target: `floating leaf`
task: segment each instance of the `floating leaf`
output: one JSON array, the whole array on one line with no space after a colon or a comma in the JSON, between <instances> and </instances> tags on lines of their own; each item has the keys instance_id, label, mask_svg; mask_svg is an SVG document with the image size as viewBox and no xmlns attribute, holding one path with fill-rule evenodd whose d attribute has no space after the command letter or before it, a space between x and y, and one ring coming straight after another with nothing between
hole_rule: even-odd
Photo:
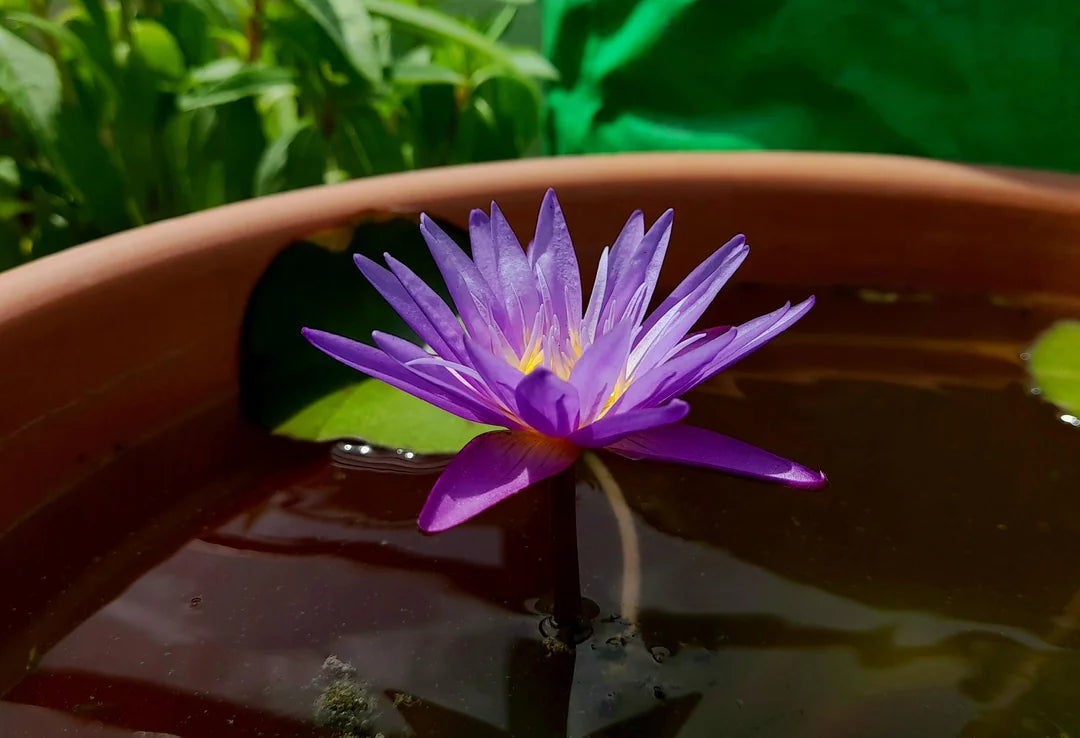
<instances>
[{"instance_id":1,"label":"floating leaf","mask_svg":"<svg viewBox=\"0 0 1080 738\"><path fill-rule=\"evenodd\" d=\"M1035 386L1039 388L1044 398L1073 414L1080 414L1080 321L1059 321L1041 335L1030 351L1029 369Z\"/></svg>"},{"instance_id":2,"label":"floating leaf","mask_svg":"<svg viewBox=\"0 0 1080 738\"><path fill-rule=\"evenodd\" d=\"M305 440L323 441L353 438L360 438L377 445L392 448L406 448L420 453L439 454L456 452L477 435L495 427L476 424L455 416L380 381L370 379L345 387L326 396L309 405L274 429L275 433Z\"/></svg>"},{"instance_id":3,"label":"floating leaf","mask_svg":"<svg viewBox=\"0 0 1080 738\"><path fill-rule=\"evenodd\" d=\"M379 260L383 252L391 252L433 285L443 284L414 220L397 218L379 223L369 222L357 226L348 250L332 252L307 241L293 244L278 255L255 287L245 315L241 347L241 405L244 415L258 424L290 436L315 441L348 436L424 452L453 452L487 427L465 421L370 379L322 354L304 340L299 330L307 325L368 343L373 329L410 337L410 330L356 269L352 259L357 252ZM462 232L445 223L447 231L464 241Z\"/></svg>"}]
</instances>

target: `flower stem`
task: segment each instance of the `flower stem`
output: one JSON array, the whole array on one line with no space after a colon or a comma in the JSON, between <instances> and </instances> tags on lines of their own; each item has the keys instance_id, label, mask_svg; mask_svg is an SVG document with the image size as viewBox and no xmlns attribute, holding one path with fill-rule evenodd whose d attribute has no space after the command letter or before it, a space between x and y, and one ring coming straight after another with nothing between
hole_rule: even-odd
<instances>
[{"instance_id":1,"label":"flower stem","mask_svg":"<svg viewBox=\"0 0 1080 738\"><path fill-rule=\"evenodd\" d=\"M552 615L556 626L560 631L576 629L582 618L582 607L576 524L576 482L574 468L570 468L552 478L550 483L551 493L550 498L554 591Z\"/></svg>"}]
</instances>

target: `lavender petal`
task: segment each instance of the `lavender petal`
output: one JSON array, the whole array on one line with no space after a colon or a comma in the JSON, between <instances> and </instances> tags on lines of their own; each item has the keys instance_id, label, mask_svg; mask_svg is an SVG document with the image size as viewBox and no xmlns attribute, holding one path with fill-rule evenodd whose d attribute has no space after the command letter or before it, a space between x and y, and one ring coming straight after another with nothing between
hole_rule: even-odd
<instances>
[{"instance_id":1,"label":"lavender petal","mask_svg":"<svg viewBox=\"0 0 1080 738\"><path fill-rule=\"evenodd\" d=\"M710 431L679 423L655 428L636 433L608 446L609 450L635 460L648 460L677 463L716 469L740 476L774 482L801 489L820 489L828 482L825 474L738 440Z\"/></svg>"},{"instance_id":2,"label":"lavender petal","mask_svg":"<svg viewBox=\"0 0 1080 738\"><path fill-rule=\"evenodd\" d=\"M301 333L316 348L344 364L371 376L455 415L475 422L505 426L507 421L475 400L450 395L441 388L413 372L378 349L340 336L305 327Z\"/></svg>"},{"instance_id":3,"label":"lavender petal","mask_svg":"<svg viewBox=\"0 0 1080 738\"><path fill-rule=\"evenodd\" d=\"M589 448L604 447L617 442L633 434L649 429L676 423L684 419L689 411L689 404L681 400L673 400L664 405L620 413L610 413L603 418L574 432L567 439L574 444Z\"/></svg>"},{"instance_id":4,"label":"lavender petal","mask_svg":"<svg viewBox=\"0 0 1080 738\"><path fill-rule=\"evenodd\" d=\"M548 369L538 368L530 373L518 384L515 395L521 420L543 435L558 438L566 437L577 427L579 419L579 400L577 392L573 385L561 379Z\"/></svg>"},{"instance_id":5,"label":"lavender petal","mask_svg":"<svg viewBox=\"0 0 1080 738\"><path fill-rule=\"evenodd\" d=\"M565 331L576 331L582 320L582 296L580 275L577 259L561 207L553 190L549 189L542 201L532 248L529 257L534 270L541 272L551 289L550 299L545 298L543 308L556 318Z\"/></svg>"},{"instance_id":6,"label":"lavender petal","mask_svg":"<svg viewBox=\"0 0 1080 738\"><path fill-rule=\"evenodd\" d=\"M427 499L419 516L419 528L428 533L440 532L460 524L525 488L565 470L577 459L581 451L571 444L531 433L493 431L476 437L462 449L439 478Z\"/></svg>"}]
</instances>

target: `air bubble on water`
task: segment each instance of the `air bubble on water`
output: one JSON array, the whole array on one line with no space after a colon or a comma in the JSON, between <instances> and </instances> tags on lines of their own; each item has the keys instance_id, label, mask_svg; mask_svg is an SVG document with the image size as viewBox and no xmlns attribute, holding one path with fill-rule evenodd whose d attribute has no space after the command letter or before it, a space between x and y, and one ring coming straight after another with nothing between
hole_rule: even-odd
<instances>
[{"instance_id":1,"label":"air bubble on water","mask_svg":"<svg viewBox=\"0 0 1080 738\"><path fill-rule=\"evenodd\" d=\"M1061 421L1074 427L1080 427L1080 417L1070 414L1063 414L1058 417Z\"/></svg>"},{"instance_id":2,"label":"air bubble on water","mask_svg":"<svg viewBox=\"0 0 1080 738\"><path fill-rule=\"evenodd\" d=\"M657 663L663 663L671 654L670 650L662 646L654 646L649 648L649 652L653 659Z\"/></svg>"}]
</instances>

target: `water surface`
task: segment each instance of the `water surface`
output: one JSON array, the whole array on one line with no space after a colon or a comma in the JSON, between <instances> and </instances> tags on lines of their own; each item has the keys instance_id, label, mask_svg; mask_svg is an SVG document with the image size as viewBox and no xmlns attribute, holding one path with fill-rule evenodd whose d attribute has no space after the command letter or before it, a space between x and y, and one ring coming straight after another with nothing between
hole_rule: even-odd
<instances>
[{"instance_id":1,"label":"water surface","mask_svg":"<svg viewBox=\"0 0 1080 738\"><path fill-rule=\"evenodd\" d=\"M832 485L821 493L795 491L689 468L601 457L627 504L633 531L620 530L611 500L582 465L578 496L583 591L602 610L591 638L571 653L542 636L537 603L551 588L545 498L526 491L461 528L433 537L418 533L414 520L436 476L420 467L407 474L344 467L328 447L275 440L233 421L228 408L211 408L146 445L118 451L116 460L78 491L0 541L6 596L0 612L0 735L336 736L368 716L348 711L359 699L377 704L371 725L388 735L465 736L718 736L1033 736L1080 736L1080 433L1030 392L1020 355L1037 333L1072 305L850 290L818 291L819 305L797 328L690 396L693 421L828 471ZM713 312L718 323L745 320L807 290L730 287ZM627 550L641 562L627 569Z\"/></svg>"}]
</instances>

